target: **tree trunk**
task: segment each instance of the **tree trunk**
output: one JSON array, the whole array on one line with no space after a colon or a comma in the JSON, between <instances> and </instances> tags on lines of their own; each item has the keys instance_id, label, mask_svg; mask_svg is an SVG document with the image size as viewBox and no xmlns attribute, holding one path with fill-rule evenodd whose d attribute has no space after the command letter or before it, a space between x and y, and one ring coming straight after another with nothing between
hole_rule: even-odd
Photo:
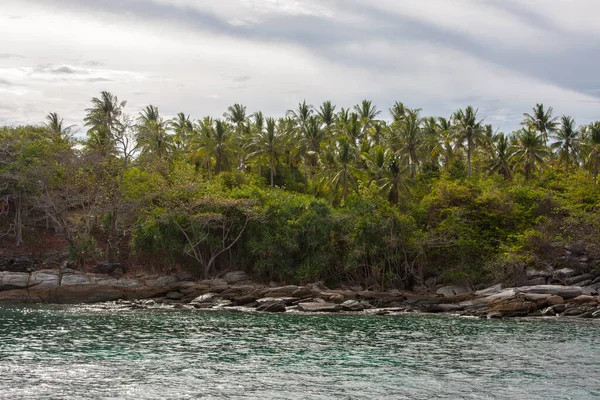
<instances>
[{"instance_id":1,"label":"tree trunk","mask_svg":"<svg viewBox=\"0 0 600 400\"><path fill-rule=\"evenodd\" d=\"M271 189L275 188L274 187L274 163L272 158L271 160L270 177Z\"/></svg>"},{"instance_id":2,"label":"tree trunk","mask_svg":"<svg viewBox=\"0 0 600 400\"><path fill-rule=\"evenodd\" d=\"M18 189L16 193L15 202L15 226L16 246L19 246L23 244L22 229L22 212L23 204L22 197L23 195L22 190Z\"/></svg>"},{"instance_id":3,"label":"tree trunk","mask_svg":"<svg viewBox=\"0 0 600 400\"><path fill-rule=\"evenodd\" d=\"M347 182L346 175L344 175L343 180L343 192L344 208L346 205L347 195L348 191L348 187Z\"/></svg>"},{"instance_id":4,"label":"tree trunk","mask_svg":"<svg viewBox=\"0 0 600 400\"><path fill-rule=\"evenodd\" d=\"M594 159L594 168L593 177L594 189L596 189L597 185L598 166L598 159L596 156Z\"/></svg>"},{"instance_id":5,"label":"tree trunk","mask_svg":"<svg viewBox=\"0 0 600 400\"><path fill-rule=\"evenodd\" d=\"M472 141L468 140L467 147L467 155L468 173L468 177L470 180L471 176L471 142Z\"/></svg>"}]
</instances>

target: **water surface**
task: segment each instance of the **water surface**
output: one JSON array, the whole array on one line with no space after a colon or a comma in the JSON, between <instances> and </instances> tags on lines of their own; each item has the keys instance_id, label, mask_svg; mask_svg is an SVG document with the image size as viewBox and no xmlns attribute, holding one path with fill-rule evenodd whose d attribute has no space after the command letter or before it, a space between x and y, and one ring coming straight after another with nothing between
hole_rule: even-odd
<instances>
[{"instance_id":1,"label":"water surface","mask_svg":"<svg viewBox=\"0 0 600 400\"><path fill-rule=\"evenodd\" d=\"M600 399L600 325L597 321L571 320L486 320L451 317L315 315L281 315L194 311L129 311L78 306L2 306L0 310L0 399L71 399L94 398L125 399L192 399L196 398L293 399L302 398L321 399Z\"/></svg>"}]
</instances>

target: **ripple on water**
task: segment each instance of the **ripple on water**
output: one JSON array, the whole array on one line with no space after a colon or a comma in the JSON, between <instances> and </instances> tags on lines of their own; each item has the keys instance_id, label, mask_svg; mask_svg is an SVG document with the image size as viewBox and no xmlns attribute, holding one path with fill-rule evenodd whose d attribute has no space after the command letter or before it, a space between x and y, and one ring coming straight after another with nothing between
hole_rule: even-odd
<instances>
[{"instance_id":1,"label":"ripple on water","mask_svg":"<svg viewBox=\"0 0 600 400\"><path fill-rule=\"evenodd\" d=\"M0 398L21 399L60 398L72 399L89 398L231 398L330 399L334 398L481 399L600 399L600 339L598 322L549 320L486 320L444 317L402 316L280 315L186 311L118 311L97 307L15 307L0 307Z\"/></svg>"}]
</instances>

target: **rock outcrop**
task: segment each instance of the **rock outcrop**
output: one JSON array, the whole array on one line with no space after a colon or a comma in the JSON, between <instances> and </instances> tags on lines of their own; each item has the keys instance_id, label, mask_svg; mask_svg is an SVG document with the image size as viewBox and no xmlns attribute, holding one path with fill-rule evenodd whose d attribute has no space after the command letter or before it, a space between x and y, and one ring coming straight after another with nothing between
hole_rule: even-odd
<instances>
[{"instance_id":1,"label":"rock outcrop","mask_svg":"<svg viewBox=\"0 0 600 400\"><path fill-rule=\"evenodd\" d=\"M358 312L373 314L386 314L403 312L446 313L492 318L531 316L574 316L584 318L600 318L600 300L598 293L600 286L600 275L593 271L573 274L570 270L542 272L544 279L560 275L565 282L577 282L577 285L555 284L528 285L504 288L500 284L476 291L460 286L440 286L433 292L410 293L396 290L382 291L364 290L358 287L351 290L332 290L321 284L274 286L267 287L251 281L244 271L233 271L219 278L194 281L190 274L120 276L124 269L115 264L100 268L107 273L88 273L69 268L68 264L56 269L34 269L28 272L7 270L0 271L0 303L50 303L69 304L117 301L133 309L153 307L171 307L179 309L215 309L252 310L268 312L309 312L313 313ZM539 272L529 271L530 281L541 277L532 278Z\"/></svg>"}]
</instances>

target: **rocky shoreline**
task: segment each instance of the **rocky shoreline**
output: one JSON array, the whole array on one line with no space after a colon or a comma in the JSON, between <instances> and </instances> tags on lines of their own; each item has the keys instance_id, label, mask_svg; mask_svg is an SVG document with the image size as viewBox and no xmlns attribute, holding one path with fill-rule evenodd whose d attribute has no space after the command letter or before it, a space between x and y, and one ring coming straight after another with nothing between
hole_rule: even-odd
<instances>
[{"instance_id":1,"label":"rocky shoreline","mask_svg":"<svg viewBox=\"0 0 600 400\"><path fill-rule=\"evenodd\" d=\"M252 282L244 271L229 272L221 278L195 281L190 274L123 276L124 270L116 264L111 266L101 265L96 269L97 273L88 273L72 269L65 265L58 269L44 269L29 271L12 262L11 269L0 271L0 303L44 303L71 304L117 302L124 307L135 309L155 308L239 310L264 312L357 313L382 314L405 313L445 313L486 318L495 318L533 316L569 316L585 318L600 318L600 271L566 277L562 282L572 282L576 284L546 284L536 276L531 279L541 284L503 288L500 284L475 292L460 286L440 286L434 291L419 293L395 290L385 291L363 290L357 287L350 290L332 290L320 284L275 286L267 286ZM562 271L568 275L572 272ZM586 285L575 285L582 282Z\"/></svg>"}]
</instances>

